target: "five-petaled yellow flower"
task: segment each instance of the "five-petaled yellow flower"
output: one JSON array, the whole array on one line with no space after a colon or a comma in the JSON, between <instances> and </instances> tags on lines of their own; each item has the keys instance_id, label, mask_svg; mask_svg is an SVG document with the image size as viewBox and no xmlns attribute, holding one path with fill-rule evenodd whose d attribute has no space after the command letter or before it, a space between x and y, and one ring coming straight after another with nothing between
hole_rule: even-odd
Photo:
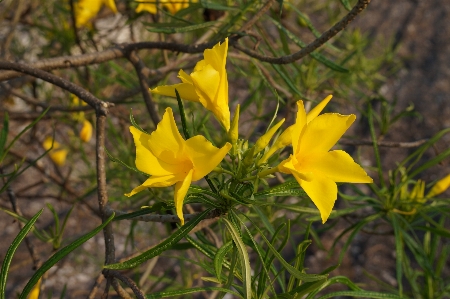
<instances>
[{"instance_id":1,"label":"five-petaled yellow flower","mask_svg":"<svg viewBox=\"0 0 450 299\"><path fill-rule=\"evenodd\" d=\"M116 6L114 0L79 0L75 5L75 19L76 27L80 27L84 26L88 24L90 20L96 16L100 10L103 4L110 8L115 14L118 11Z\"/></svg>"},{"instance_id":2,"label":"five-petaled yellow flower","mask_svg":"<svg viewBox=\"0 0 450 299\"><path fill-rule=\"evenodd\" d=\"M190 3L194 2L198 2L197 1L177 0L179 1L173 0L174 1L168 0L162 0L158 1L154 0L155 1L139 1L138 0L139 4L136 9L136 13L138 13L142 11L146 11L152 14L156 14L157 12L157 4L158 2L162 4L171 14L174 14L180 10L181 10L188 7Z\"/></svg>"},{"instance_id":3,"label":"five-petaled yellow flower","mask_svg":"<svg viewBox=\"0 0 450 299\"><path fill-rule=\"evenodd\" d=\"M184 140L178 131L171 108L166 108L164 115L156 130L149 135L139 130L134 127L130 127L136 147L136 167L141 171L151 175L143 184L135 188L125 196L131 196L149 187L164 187L175 185L175 192L174 197L176 212L182 224L184 224L184 219L182 211L183 202L192 181L196 181L201 179L215 168L222 160L231 148L231 144L227 143L220 149L215 147L204 137L200 135Z\"/></svg>"},{"instance_id":4,"label":"five-petaled yellow flower","mask_svg":"<svg viewBox=\"0 0 450 299\"><path fill-rule=\"evenodd\" d=\"M196 65L193 72L189 75L180 69L178 76L183 83L167 86L160 86L150 91L154 93L168 96L175 97L175 88L179 93L181 98L190 101L199 102L207 109L211 111L228 132L230 128L230 113L228 105L228 83L226 69L226 61L228 46L228 38L221 44L219 43L212 48L204 51L204 60L199 61Z\"/></svg>"},{"instance_id":5,"label":"five-petaled yellow flower","mask_svg":"<svg viewBox=\"0 0 450 299\"><path fill-rule=\"evenodd\" d=\"M314 109L307 115L302 101L297 102L298 109L296 121L291 130L293 153L289 158L281 162L278 168L281 172L292 174L320 211L321 216L323 223L328 219L337 198L337 182L362 183L372 183L373 181L366 173L361 166L356 163L349 154L341 150L329 151L331 149L356 119L356 115L342 115L335 113L327 113L318 115L325 105L322 103L318 105L319 109ZM322 102L329 101L328 97Z\"/></svg>"}]
</instances>

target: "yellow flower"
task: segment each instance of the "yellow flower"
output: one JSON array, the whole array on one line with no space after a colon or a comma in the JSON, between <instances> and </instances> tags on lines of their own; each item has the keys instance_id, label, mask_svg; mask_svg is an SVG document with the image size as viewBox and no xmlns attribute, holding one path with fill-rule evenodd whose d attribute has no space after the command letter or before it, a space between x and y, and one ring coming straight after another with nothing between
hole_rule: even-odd
<instances>
[{"instance_id":1,"label":"yellow flower","mask_svg":"<svg viewBox=\"0 0 450 299\"><path fill-rule=\"evenodd\" d=\"M296 122L293 126L291 133L293 149L293 154L287 159L281 162L277 169L285 173L292 174L320 211L321 216L323 223L328 219L337 198L337 187L336 182L363 183L372 183L373 181L359 165L353 160L349 154L341 150L330 151L330 150L356 119L356 115L342 115L335 113L328 113L317 116L323 108L315 107L307 116L302 101L297 101L298 110Z\"/></svg>"},{"instance_id":2,"label":"yellow flower","mask_svg":"<svg viewBox=\"0 0 450 299\"><path fill-rule=\"evenodd\" d=\"M227 143L220 149L212 145L207 139L200 135L184 140L178 131L171 108L167 108L161 121L154 132L149 135L139 130L134 127L130 127L136 147L136 167L142 172L152 175L143 184L135 188L129 193L124 195L129 197L149 187L164 187L175 185L175 192L174 197L176 212L182 224L184 224L184 218L182 212L183 201L186 194L192 181L196 181L201 179L215 168L222 160L231 148L231 144Z\"/></svg>"},{"instance_id":3,"label":"yellow flower","mask_svg":"<svg viewBox=\"0 0 450 299\"><path fill-rule=\"evenodd\" d=\"M83 122L83 126L81 130L79 135L81 140L84 142L89 142L92 136L93 129L92 125L88 120L84 119Z\"/></svg>"},{"instance_id":4,"label":"yellow flower","mask_svg":"<svg viewBox=\"0 0 450 299\"><path fill-rule=\"evenodd\" d=\"M164 7L168 9L170 13L174 14L180 10L188 7L190 3L194 2L198 2L196 1L177 0L172 1L168 0L162 0L158 1L154 0L155 1L139 1L138 0L139 4L136 9L136 13L143 12L141 11L146 11L152 14L156 14L157 12L157 2L161 3Z\"/></svg>"},{"instance_id":5,"label":"yellow flower","mask_svg":"<svg viewBox=\"0 0 450 299\"><path fill-rule=\"evenodd\" d=\"M285 130L278 138L272 146L263 156L258 162L258 166L264 163L278 150L292 144L292 131L295 125L292 125ZM320 113L325 107L331 99L333 95L329 95L316 106L309 112L307 113L306 118L306 123L308 123L320 114Z\"/></svg>"},{"instance_id":6,"label":"yellow flower","mask_svg":"<svg viewBox=\"0 0 450 299\"><path fill-rule=\"evenodd\" d=\"M430 198L438 195L444 192L449 188L450 188L450 174L448 175L442 179L436 182L436 184L435 184L427 195L427 198Z\"/></svg>"},{"instance_id":7,"label":"yellow flower","mask_svg":"<svg viewBox=\"0 0 450 299\"><path fill-rule=\"evenodd\" d=\"M76 27L81 27L87 25L90 21L93 18L97 15L101 8L103 4L107 6L115 13L117 13L117 8L115 4L114 0L79 0L75 5L75 19Z\"/></svg>"},{"instance_id":8,"label":"yellow flower","mask_svg":"<svg viewBox=\"0 0 450 299\"><path fill-rule=\"evenodd\" d=\"M230 113L228 105L228 83L226 69L225 69L228 46L228 38L224 43L215 45L212 49L208 49L204 51L204 60L199 61L196 65L193 72L189 75L180 69L178 76L183 83L167 86L160 86L150 91L154 93L168 96L175 97L175 88L179 93L181 98L191 101L199 102L207 109L211 111L228 132L230 128Z\"/></svg>"},{"instance_id":9,"label":"yellow flower","mask_svg":"<svg viewBox=\"0 0 450 299\"><path fill-rule=\"evenodd\" d=\"M46 151L47 150L51 149L49 152L50 157L54 163L60 166L64 165L68 152L66 149L62 148L61 144L55 141L53 141L52 137L48 137L44 140L43 145ZM52 149L52 144L53 144L53 148Z\"/></svg>"}]
</instances>

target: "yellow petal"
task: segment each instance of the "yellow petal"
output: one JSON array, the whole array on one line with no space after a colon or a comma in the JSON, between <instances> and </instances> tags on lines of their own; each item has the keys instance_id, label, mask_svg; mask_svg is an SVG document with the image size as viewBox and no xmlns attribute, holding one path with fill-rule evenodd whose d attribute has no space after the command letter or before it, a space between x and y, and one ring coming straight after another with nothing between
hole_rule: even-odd
<instances>
[{"instance_id":1,"label":"yellow petal","mask_svg":"<svg viewBox=\"0 0 450 299\"><path fill-rule=\"evenodd\" d=\"M266 162L276 151L289 145L292 144L292 132L294 128L294 125L292 125L286 129L278 138L273 145L269 149L261 158L258 162L257 164L260 165Z\"/></svg>"},{"instance_id":2,"label":"yellow petal","mask_svg":"<svg viewBox=\"0 0 450 299\"><path fill-rule=\"evenodd\" d=\"M309 172L304 172L298 171L295 165L299 164L298 163L294 156L291 155L289 158L281 162L278 166L278 170L284 173L291 174L297 179L297 181L303 180L306 181L311 181L313 178L313 173Z\"/></svg>"},{"instance_id":3,"label":"yellow petal","mask_svg":"<svg viewBox=\"0 0 450 299\"><path fill-rule=\"evenodd\" d=\"M308 113L306 119L306 123L308 123L313 119L317 117L322 111L331 99L333 95L329 95L317 105L309 112Z\"/></svg>"},{"instance_id":4,"label":"yellow petal","mask_svg":"<svg viewBox=\"0 0 450 299\"><path fill-rule=\"evenodd\" d=\"M178 78L180 78L184 84L185 83L193 84L193 82L190 76L181 69L178 74Z\"/></svg>"},{"instance_id":5,"label":"yellow petal","mask_svg":"<svg viewBox=\"0 0 450 299\"><path fill-rule=\"evenodd\" d=\"M104 0L104 2L103 3L108 7L115 13L119 12L118 11L114 0Z\"/></svg>"},{"instance_id":6,"label":"yellow petal","mask_svg":"<svg viewBox=\"0 0 450 299\"><path fill-rule=\"evenodd\" d=\"M156 4L144 3L139 3L139 4L136 8L135 12L138 13L143 12L141 11L146 11L152 14L156 14L157 12L157 8Z\"/></svg>"},{"instance_id":7,"label":"yellow petal","mask_svg":"<svg viewBox=\"0 0 450 299\"><path fill-rule=\"evenodd\" d=\"M58 150L51 150L49 154L54 163L60 166L64 165L65 163L68 152L66 149L60 149Z\"/></svg>"},{"instance_id":8,"label":"yellow petal","mask_svg":"<svg viewBox=\"0 0 450 299\"><path fill-rule=\"evenodd\" d=\"M35 285L30 292L28 299L37 299L39 298L40 290L42 280L42 276Z\"/></svg>"},{"instance_id":9,"label":"yellow petal","mask_svg":"<svg viewBox=\"0 0 450 299\"><path fill-rule=\"evenodd\" d=\"M209 63L205 67L198 71L194 71L191 75L197 95L199 96L199 100L206 109L210 110L224 127L228 131L230 127L230 114L228 104L228 85L226 78L221 78L218 71L213 68Z\"/></svg>"},{"instance_id":10,"label":"yellow petal","mask_svg":"<svg viewBox=\"0 0 450 299\"><path fill-rule=\"evenodd\" d=\"M432 188L428 194L427 197L433 197L438 195L446 191L450 186L450 174L438 181L436 183Z\"/></svg>"},{"instance_id":11,"label":"yellow petal","mask_svg":"<svg viewBox=\"0 0 450 299\"><path fill-rule=\"evenodd\" d=\"M303 103L303 101L299 100L301 101L297 101L297 105L298 109L295 124L293 125L292 134L292 140L293 152L295 153L299 150L299 146L300 138L303 132L304 128L306 124L306 112Z\"/></svg>"},{"instance_id":12,"label":"yellow petal","mask_svg":"<svg viewBox=\"0 0 450 299\"><path fill-rule=\"evenodd\" d=\"M229 151L231 149L232 145L228 142L220 149L214 146L204 137L200 135L198 135L191 138L186 141L186 151L189 157L193 164L193 168L194 170L192 178L193 181L196 181L202 178L213 170L222 161L225 156Z\"/></svg>"},{"instance_id":13,"label":"yellow petal","mask_svg":"<svg viewBox=\"0 0 450 299\"><path fill-rule=\"evenodd\" d=\"M80 27L84 26L93 18L98 14L102 5L102 0L81 0L76 3L75 8L75 19L76 27Z\"/></svg>"},{"instance_id":14,"label":"yellow petal","mask_svg":"<svg viewBox=\"0 0 450 299\"><path fill-rule=\"evenodd\" d=\"M180 134L174 119L172 108L168 107L165 112L162 119L158 125L156 130L150 134L148 141L148 147L153 154L161 160L167 163L173 164L185 159L184 151L184 147L185 141Z\"/></svg>"},{"instance_id":15,"label":"yellow petal","mask_svg":"<svg viewBox=\"0 0 450 299\"><path fill-rule=\"evenodd\" d=\"M205 67L198 71L194 71L191 75L195 88L197 93L200 98L200 102L208 109L215 103L216 93L217 95L220 80L219 72L210 65L206 65Z\"/></svg>"},{"instance_id":16,"label":"yellow petal","mask_svg":"<svg viewBox=\"0 0 450 299\"><path fill-rule=\"evenodd\" d=\"M297 157L301 166L296 169L301 172L311 172L316 173L318 172L335 182L360 183L371 183L374 181L367 174L361 166L355 162L349 154L341 150L330 151L332 152L319 153L313 156L305 157Z\"/></svg>"},{"instance_id":17,"label":"yellow petal","mask_svg":"<svg viewBox=\"0 0 450 299\"><path fill-rule=\"evenodd\" d=\"M170 174L172 175L162 176L153 176L149 178L141 185L133 189L130 193L126 193L125 196L130 197L137 193L150 187L165 187L173 185L178 182L183 180L185 176L185 174Z\"/></svg>"},{"instance_id":18,"label":"yellow petal","mask_svg":"<svg viewBox=\"0 0 450 299\"><path fill-rule=\"evenodd\" d=\"M153 93L172 97L176 97L175 90L176 89L182 99L195 102L199 102L199 97L196 92L194 86L194 85L187 83L181 83L179 84L169 85L156 87L155 89L151 90L149 90Z\"/></svg>"},{"instance_id":19,"label":"yellow petal","mask_svg":"<svg viewBox=\"0 0 450 299\"><path fill-rule=\"evenodd\" d=\"M87 120L84 120L83 122L83 126L80 132L80 138L83 142L87 142L91 139L93 130L92 124Z\"/></svg>"},{"instance_id":20,"label":"yellow petal","mask_svg":"<svg viewBox=\"0 0 450 299\"><path fill-rule=\"evenodd\" d=\"M347 130L356 119L356 115L342 115L334 113L328 113L319 116L312 120L306 127L301 138L300 145L299 143L300 148L293 153L303 156L307 156L310 154L320 152L326 152L330 150Z\"/></svg>"},{"instance_id":21,"label":"yellow petal","mask_svg":"<svg viewBox=\"0 0 450 299\"><path fill-rule=\"evenodd\" d=\"M176 213L180 220L182 226L183 224L184 226L184 218L182 210L184 199L187 193L192 180L193 171L192 169L182 181L176 183L175 187L174 198L175 203Z\"/></svg>"},{"instance_id":22,"label":"yellow petal","mask_svg":"<svg viewBox=\"0 0 450 299\"><path fill-rule=\"evenodd\" d=\"M215 45L212 49L206 49L204 52L204 58L206 63L212 65L213 68L219 72L221 76L222 76L225 71L226 62L228 47L228 38L226 38L224 42L221 44L219 43Z\"/></svg>"},{"instance_id":23,"label":"yellow petal","mask_svg":"<svg viewBox=\"0 0 450 299\"><path fill-rule=\"evenodd\" d=\"M329 216L331 212L335 202L337 198L337 187L336 183L332 180L326 177L319 174L315 173L311 181L300 180L294 175L302 188L308 195L319 210L321 215L322 223L325 223Z\"/></svg>"},{"instance_id":24,"label":"yellow petal","mask_svg":"<svg viewBox=\"0 0 450 299\"><path fill-rule=\"evenodd\" d=\"M134 141L136 148L136 158L135 162L137 169L143 172L151 175L160 176L164 176L173 174L179 172L179 166L173 163L167 163L160 159L155 156L150 149L149 145L150 135L142 132L134 127L130 127L130 131L133 135Z\"/></svg>"},{"instance_id":25,"label":"yellow petal","mask_svg":"<svg viewBox=\"0 0 450 299\"><path fill-rule=\"evenodd\" d=\"M258 153L266 147L269 143L273 136L276 132L281 126L284 122L285 120L284 118L276 124L271 128L256 141L255 145L255 149L254 154L256 154Z\"/></svg>"}]
</instances>

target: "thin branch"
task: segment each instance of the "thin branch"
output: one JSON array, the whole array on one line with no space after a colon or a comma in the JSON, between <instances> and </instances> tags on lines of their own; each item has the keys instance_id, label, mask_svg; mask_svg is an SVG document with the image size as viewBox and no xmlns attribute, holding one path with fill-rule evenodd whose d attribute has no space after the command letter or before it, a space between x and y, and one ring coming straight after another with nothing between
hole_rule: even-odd
<instances>
[{"instance_id":1,"label":"thin branch","mask_svg":"<svg viewBox=\"0 0 450 299\"><path fill-rule=\"evenodd\" d=\"M114 270L108 270L107 273L108 276L111 276L120 280L124 283L129 287L131 288L131 289L138 299L144 299L146 298L142 291L139 288L132 279L123 275L119 272Z\"/></svg>"},{"instance_id":2,"label":"thin branch","mask_svg":"<svg viewBox=\"0 0 450 299\"><path fill-rule=\"evenodd\" d=\"M107 108L113 105L113 104L102 101L97 98L92 94L86 90L81 87L76 85L69 81L42 70L38 69L19 63L0 61L0 69L12 70L33 76L55 85L72 93L78 97L96 110L97 114L103 115L107 115Z\"/></svg>"},{"instance_id":3,"label":"thin branch","mask_svg":"<svg viewBox=\"0 0 450 299\"><path fill-rule=\"evenodd\" d=\"M148 222L171 223L179 223L180 221L177 215L157 215L154 214L150 215L142 215L127 219L128 220ZM215 209L208 213L204 219L210 219L218 217L222 215L223 213L221 210ZM111 208L107 208L106 211L109 216L114 212L117 217L119 216L129 214L123 211L112 210ZM185 221L189 221L198 216L198 212L193 214L184 214Z\"/></svg>"},{"instance_id":4,"label":"thin branch","mask_svg":"<svg viewBox=\"0 0 450 299\"><path fill-rule=\"evenodd\" d=\"M40 60L35 62L23 62L33 68L44 70L50 70L83 66L97 64L108 61L126 57L131 51L136 51L146 49L165 49L177 52L188 53L193 54L202 52L206 49L214 46L215 42L205 42L207 43L189 45L167 42L139 42L137 43L123 44L116 46L113 48L98 52L74 56L65 56ZM22 76L21 71L20 70L10 69L13 71L5 72L0 72L0 81L3 81Z\"/></svg>"},{"instance_id":5,"label":"thin branch","mask_svg":"<svg viewBox=\"0 0 450 299\"><path fill-rule=\"evenodd\" d=\"M120 298L125 299L132 299L132 298L122 287L118 282L118 281L114 279L111 276L111 283L115 291L116 291Z\"/></svg>"},{"instance_id":6,"label":"thin branch","mask_svg":"<svg viewBox=\"0 0 450 299\"><path fill-rule=\"evenodd\" d=\"M270 0L265 3L265 4L257 13L253 15L253 17L242 26L238 31L242 32L246 31L252 27L261 17L270 7L274 4L275 0Z\"/></svg>"},{"instance_id":7,"label":"thin branch","mask_svg":"<svg viewBox=\"0 0 450 299\"><path fill-rule=\"evenodd\" d=\"M429 140L427 139L423 139L421 140L410 142L403 142L381 141L377 141L378 146L383 147L412 148L417 147L427 142ZM371 146L373 145L373 141L369 140L357 140L345 139L341 139L338 143L344 145L365 146Z\"/></svg>"},{"instance_id":8,"label":"thin branch","mask_svg":"<svg viewBox=\"0 0 450 299\"><path fill-rule=\"evenodd\" d=\"M28 235L25 238L25 243L28 250L33 261L33 268L34 270L38 269L41 265L42 264L33 244L30 239ZM17 215L22 216L24 216L23 215L18 205L16 196L15 195L10 185L6 187L7 194L12 206L13 210ZM22 221L17 221L18 225L21 230L25 225ZM6 177L3 177L3 181L5 185L7 181ZM0 174L4 174L2 167L1 169L0 167Z\"/></svg>"},{"instance_id":9,"label":"thin branch","mask_svg":"<svg viewBox=\"0 0 450 299\"><path fill-rule=\"evenodd\" d=\"M304 57L312 52L321 46L345 28L346 28L348 24L352 22L359 13L360 13L367 7L371 0L359 0L357 4L353 8L344 18L332 27L332 28L325 32L318 38L304 48L297 52L290 55L283 56L279 57L275 57L265 56L238 44L236 40L231 41L232 46L241 51L252 57L264 62L268 62L274 64L286 64L291 63L300 59Z\"/></svg>"},{"instance_id":10,"label":"thin branch","mask_svg":"<svg viewBox=\"0 0 450 299\"><path fill-rule=\"evenodd\" d=\"M149 91L149 86L146 79L144 72L147 68L142 61L135 51L129 52L128 58L134 67L139 79L140 87L141 85L141 90L144 100L146 106L152 120L155 126L161 121L160 117L157 111L156 105L153 101Z\"/></svg>"},{"instance_id":11,"label":"thin branch","mask_svg":"<svg viewBox=\"0 0 450 299\"><path fill-rule=\"evenodd\" d=\"M98 203L101 217L103 222L107 219L109 215L106 211L107 211L108 202L106 180L105 157L105 139L106 119L106 115L97 114L97 118L96 131L96 156L97 178ZM112 227L112 223L108 223L103 230L105 242L105 264L110 264L115 262L115 255L114 236Z\"/></svg>"}]
</instances>

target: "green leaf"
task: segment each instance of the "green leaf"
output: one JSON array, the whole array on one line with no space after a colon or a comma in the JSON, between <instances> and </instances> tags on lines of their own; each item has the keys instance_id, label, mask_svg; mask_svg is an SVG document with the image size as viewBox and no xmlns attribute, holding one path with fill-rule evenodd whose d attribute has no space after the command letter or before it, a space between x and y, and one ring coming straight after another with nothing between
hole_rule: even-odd
<instances>
[{"instance_id":1,"label":"green leaf","mask_svg":"<svg viewBox=\"0 0 450 299\"><path fill-rule=\"evenodd\" d=\"M25 299L34 286L43 275L52 267L59 261L81 245L93 237L98 233L115 217L113 213L106 221L96 228L63 248L57 252L40 267L34 274L27 283L19 297L19 299Z\"/></svg>"},{"instance_id":2,"label":"green leaf","mask_svg":"<svg viewBox=\"0 0 450 299\"><path fill-rule=\"evenodd\" d=\"M221 274L222 268L226 254L233 248L233 243L234 242L230 241L225 244L217 251L215 256L214 257L214 267L217 279L221 282Z\"/></svg>"},{"instance_id":3,"label":"green leaf","mask_svg":"<svg viewBox=\"0 0 450 299\"><path fill-rule=\"evenodd\" d=\"M43 111L39 116L38 118L28 125L16 136L14 138L9 144L0 156L0 162L3 161L4 158L6 154L16 141L26 132L30 129L43 118L48 111L49 111L50 107L49 107Z\"/></svg>"},{"instance_id":4,"label":"green leaf","mask_svg":"<svg viewBox=\"0 0 450 299\"><path fill-rule=\"evenodd\" d=\"M262 191L254 194L253 195L255 199L261 199L273 196L288 196L303 197L307 197L306 193L301 189L297 189L300 187L297 181L290 181Z\"/></svg>"},{"instance_id":5,"label":"green leaf","mask_svg":"<svg viewBox=\"0 0 450 299\"><path fill-rule=\"evenodd\" d=\"M338 297L347 296L359 298L369 298L388 299L401 299L405 297L401 297L394 294L382 293L366 291L337 291L339 292L335 292L316 298L319 299L336 298Z\"/></svg>"},{"instance_id":6,"label":"green leaf","mask_svg":"<svg viewBox=\"0 0 450 299\"><path fill-rule=\"evenodd\" d=\"M140 131L144 133L149 134L139 126L136 122L132 113L132 109L130 109L130 121L133 126Z\"/></svg>"},{"instance_id":7,"label":"green leaf","mask_svg":"<svg viewBox=\"0 0 450 299\"><path fill-rule=\"evenodd\" d=\"M243 279L244 287L245 299L251 299L252 295L251 284L251 271L250 262L248 254L246 247L234 225L227 219L223 218L227 228L238 250L238 256L240 257L242 270Z\"/></svg>"},{"instance_id":8,"label":"green leaf","mask_svg":"<svg viewBox=\"0 0 450 299\"><path fill-rule=\"evenodd\" d=\"M109 269L129 269L135 267L148 260L154 257L159 255L163 252L170 248L184 237L202 220L206 217L206 215L213 209L208 209L198 215L190 221L181 227L169 237L149 250L137 256L122 263L120 263L105 265L104 268Z\"/></svg>"},{"instance_id":9,"label":"green leaf","mask_svg":"<svg viewBox=\"0 0 450 299\"><path fill-rule=\"evenodd\" d=\"M212 21L208 22L203 23L186 26L186 24L184 23L172 23L160 24L158 25L169 26L171 27L161 27L159 26L155 28L147 28L147 31L152 32L170 34L177 33L181 33L193 31L207 27L210 27L217 23L217 21Z\"/></svg>"},{"instance_id":10,"label":"green leaf","mask_svg":"<svg viewBox=\"0 0 450 299\"><path fill-rule=\"evenodd\" d=\"M190 138L190 134L187 125L186 117L183 103L177 89L175 89L176 98L178 103L178 107L179 107L182 125L184 136L186 140Z\"/></svg>"},{"instance_id":11,"label":"green leaf","mask_svg":"<svg viewBox=\"0 0 450 299\"><path fill-rule=\"evenodd\" d=\"M118 163L127 168L133 171L144 175L148 177L150 175L148 174L143 172L134 167L128 165L124 162L117 158L113 157L109 151L105 148L104 149L107 155L111 160L112 161Z\"/></svg>"},{"instance_id":12,"label":"green leaf","mask_svg":"<svg viewBox=\"0 0 450 299\"><path fill-rule=\"evenodd\" d=\"M330 60L321 54L317 52L311 52L309 55L329 68L335 71L343 73L347 73L350 71L349 70L341 66ZM273 19L272 18L272 22L281 30L295 43L301 48L303 48L307 46L307 44L303 42L294 35L293 33L288 30L281 24L277 21Z\"/></svg>"},{"instance_id":13,"label":"green leaf","mask_svg":"<svg viewBox=\"0 0 450 299\"><path fill-rule=\"evenodd\" d=\"M268 247L273 254L280 262L284 267L286 271L287 271L292 275L293 275L298 279L307 282L320 280L328 278L327 277L327 275L308 274L302 273L296 269L291 265L287 262L284 259L279 252L278 252L264 235L262 231L259 229L258 225L254 223L251 219L247 217L248 220L252 222L254 226L258 231L266 243Z\"/></svg>"},{"instance_id":14,"label":"green leaf","mask_svg":"<svg viewBox=\"0 0 450 299\"><path fill-rule=\"evenodd\" d=\"M351 11L352 9L352 8L348 0L340 0L342 4L345 8L346 10Z\"/></svg>"},{"instance_id":15,"label":"green leaf","mask_svg":"<svg viewBox=\"0 0 450 299\"><path fill-rule=\"evenodd\" d=\"M172 291L168 291L160 292L148 295L146 295L146 299L156 299L170 297L178 297L184 295L200 292L211 291L218 291L226 293L229 293L236 296L240 298L243 298L240 294L232 290L227 289L218 287L200 287L198 288L194 288L183 290Z\"/></svg>"},{"instance_id":16,"label":"green leaf","mask_svg":"<svg viewBox=\"0 0 450 299\"><path fill-rule=\"evenodd\" d=\"M42 209L32 217L20 231L9 247L5 255L2 265L0 273L0 299L5 299L6 283L7 277L9 270L10 265L14 254L17 249L30 230L32 229L34 224L42 213L44 209Z\"/></svg>"},{"instance_id":17,"label":"green leaf","mask_svg":"<svg viewBox=\"0 0 450 299\"><path fill-rule=\"evenodd\" d=\"M5 112L4 116L3 127L1 131L0 132L0 157L4 156L3 155L4 149L7 139L7 137L9 129L9 117L8 112ZM3 160L0 160L0 164L2 161Z\"/></svg>"}]
</instances>

